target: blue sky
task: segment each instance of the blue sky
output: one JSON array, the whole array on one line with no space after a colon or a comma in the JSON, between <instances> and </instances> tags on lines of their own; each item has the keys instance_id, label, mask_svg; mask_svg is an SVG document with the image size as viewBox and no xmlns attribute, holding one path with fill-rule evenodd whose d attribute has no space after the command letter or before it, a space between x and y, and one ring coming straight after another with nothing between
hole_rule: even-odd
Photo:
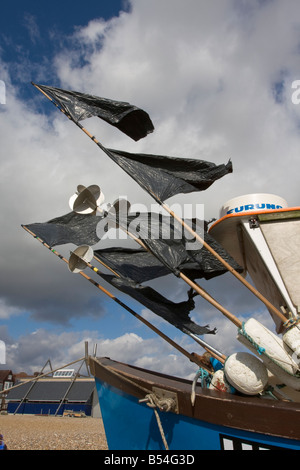
<instances>
[{"instance_id":1,"label":"blue sky","mask_svg":"<svg viewBox=\"0 0 300 470\"><path fill-rule=\"evenodd\" d=\"M174 198L169 203L204 203L206 220L217 217L222 204L232 197L253 192L275 193L287 200L290 206L299 205L299 188L297 174L300 143L299 132L300 107L291 101L293 81L300 79L299 61L300 39L299 3L295 0L282 1L236 0L170 0L92 1L83 2L71 1L45 3L29 1L10 1L2 7L0 18L0 80L6 84L6 104L0 104L0 156L2 167L1 192L1 213L5 222L1 226L0 340L6 342L8 362L0 367L31 372L42 367L49 358L57 367L82 356L84 341L98 345L98 353L139 365L187 376L194 373L195 367L136 320L105 297L83 279L70 273L65 265L21 229L21 224L45 221L69 212L68 200L79 184L100 184L109 203L121 196L127 196L129 200L150 207L153 202L134 182L103 155L97 147L31 86L32 81L131 102L150 113L156 132L136 144L109 126L90 119L86 124L88 129L108 146L130 151L199 158L219 163L232 159L234 172L203 193ZM261 304L229 275L203 284L210 293L241 319L255 315L270 326L270 319ZM205 339L227 354L237 349L235 328L208 304L197 298L193 318L199 323L217 327L221 334ZM190 339L115 291L119 297L157 325L189 351L203 352ZM176 302L186 299L187 286L171 276L154 282L153 286ZM66 248L57 248L66 255Z\"/></svg>"},{"instance_id":2,"label":"blue sky","mask_svg":"<svg viewBox=\"0 0 300 470\"><path fill-rule=\"evenodd\" d=\"M1 35L1 42L3 50L2 60L9 62L18 61L27 57L30 61L39 63L47 58L51 58L60 49L60 42L67 41L68 36L72 35L75 29L85 26L94 18L101 18L106 20L119 15L120 10L127 10L128 8L123 0L116 0L93 2L87 2L85 9L80 2L72 2L69 0L62 2L54 1L50 6L43 2L27 1L26 5L20 0L13 0L7 3L2 8L0 21Z\"/></svg>"},{"instance_id":3,"label":"blue sky","mask_svg":"<svg viewBox=\"0 0 300 470\"><path fill-rule=\"evenodd\" d=\"M56 53L60 51L62 46L68 43L68 39L76 29L87 25L91 19L97 18L105 20L118 15L121 10L128 10L129 6L121 0L90 2L90 7L83 9L81 3L68 1L62 2L54 1L49 9L45 4L32 1L26 2L26 6L21 0L15 0L6 4L2 11L0 21L2 60L9 64L14 64L15 71L20 64L28 64L27 70L23 70L23 74L11 74L12 83L19 85L19 92L21 97L32 97L35 93L30 84L28 72L32 74L34 70L38 71L42 64L49 65L49 79L56 82L57 78L51 72L51 62Z\"/></svg>"}]
</instances>

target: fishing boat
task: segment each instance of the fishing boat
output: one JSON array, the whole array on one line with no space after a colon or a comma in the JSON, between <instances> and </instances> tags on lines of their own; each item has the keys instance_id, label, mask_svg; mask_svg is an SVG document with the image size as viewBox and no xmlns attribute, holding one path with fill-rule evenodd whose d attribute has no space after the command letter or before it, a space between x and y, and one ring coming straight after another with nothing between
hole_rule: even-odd
<instances>
[{"instance_id":1,"label":"fishing boat","mask_svg":"<svg viewBox=\"0 0 300 470\"><path fill-rule=\"evenodd\" d=\"M193 382L145 370L105 358L95 358L90 356L89 361L90 369L95 379L108 446L109 450L185 450L278 450L283 449L300 450L300 404L257 397L239 396L224 392L203 388L198 384L195 391L195 402L191 401Z\"/></svg>"},{"instance_id":2,"label":"fishing boat","mask_svg":"<svg viewBox=\"0 0 300 470\"><path fill-rule=\"evenodd\" d=\"M259 450L300 450L300 333L299 322L300 300L299 278L300 270L300 207L291 208L281 197L269 194L249 194L230 200L222 206L219 218L209 227L199 231L196 223L183 220L168 207L164 200L179 194L205 190L216 181L232 171L232 164L217 165L200 160L147 154L135 154L107 148L82 126L80 120L96 116L114 126L136 141L155 130L149 115L135 106L72 91L34 84L54 105L74 123L115 163L135 180L162 208L168 215L169 238L149 238L149 213L139 215L139 232L132 233L130 222L137 216L130 214L130 203L125 205L125 215L121 213L121 201L103 207L104 197L99 185L79 186L70 200L71 213L46 222L23 225L25 230L68 265L70 271L81 275L103 293L146 325L199 367L192 381L124 364L115 358L88 356L87 360L95 381L109 450L174 450L178 451L246 449ZM264 304L273 319L275 331L271 331L254 318L243 322L217 301L199 285L198 278L210 279L229 271ZM195 295L200 295L237 327L237 340L243 350L227 356L202 340L200 335L216 333L210 327L197 325L189 316ZM97 281L83 272L86 268L120 291L136 300L189 336L202 347L203 355L188 352L105 288ZM139 250L108 249L91 249L102 239L95 227L102 221L126 232L139 246ZM172 273L189 286L188 300L177 304L143 283ZM70 243L76 245L69 259L64 258L53 246ZM190 249L186 233L201 245ZM159 218L160 229L166 223L164 217ZM110 271L110 276L101 271L102 267ZM174 224L187 231L183 235ZM253 279L251 284L246 278L247 273Z\"/></svg>"},{"instance_id":3,"label":"fishing boat","mask_svg":"<svg viewBox=\"0 0 300 470\"><path fill-rule=\"evenodd\" d=\"M270 450L288 449L300 450L300 393L286 386L281 389L282 395L278 397L261 393L254 396L204 386L200 382L193 388L193 382L135 367L106 358L89 357L90 369L95 378L109 449L180 450ZM220 219L212 225L211 231L252 277L257 284L273 303L297 313L299 303L299 287L296 282L299 278L300 255L297 249L299 245L300 207L289 208L286 202L277 196L265 195L248 195L233 200L222 207ZM274 375L269 374L268 386L282 383ZM292 278L288 275L287 266L292 266L294 270ZM282 330L282 325L277 320L277 329Z\"/></svg>"}]
</instances>

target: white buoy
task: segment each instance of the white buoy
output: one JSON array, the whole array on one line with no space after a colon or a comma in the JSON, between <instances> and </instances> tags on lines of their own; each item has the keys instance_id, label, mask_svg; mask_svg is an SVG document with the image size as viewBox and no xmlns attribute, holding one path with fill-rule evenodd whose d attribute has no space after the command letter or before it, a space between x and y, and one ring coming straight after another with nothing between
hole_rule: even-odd
<instances>
[{"instance_id":1,"label":"white buoy","mask_svg":"<svg viewBox=\"0 0 300 470\"><path fill-rule=\"evenodd\" d=\"M300 359L300 325L298 324L297 324L286 331L283 335L283 339L284 343L295 353L296 357L297 355Z\"/></svg>"},{"instance_id":2,"label":"white buoy","mask_svg":"<svg viewBox=\"0 0 300 470\"><path fill-rule=\"evenodd\" d=\"M224 373L225 372L221 369L214 373L209 386L209 389L223 392L232 393L231 387L229 383L227 382Z\"/></svg>"},{"instance_id":3,"label":"white buoy","mask_svg":"<svg viewBox=\"0 0 300 470\"><path fill-rule=\"evenodd\" d=\"M294 359L290 355L282 339L277 336L256 320L252 318L244 324L243 332L239 331L238 336L238 340L248 348L263 361L266 367L286 385L296 390L300 390L300 378L298 365Z\"/></svg>"},{"instance_id":4,"label":"white buoy","mask_svg":"<svg viewBox=\"0 0 300 470\"><path fill-rule=\"evenodd\" d=\"M247 395L256 395L262 392L265 388L268 382L268 373L264 364L256 357L246 352L240 352L233 354L227 358L224 367L225 377L232 386L240 392Z\"/></svg>"},{"instance_id":5,"label":"white buoy","mask_svg":"<svg viewBox=\"0 0 300 470\"><path fill-rule=\"evenodd\" d=\"M101 207L100 207L103 203L105 199L104 195L98 185L91 185L86 188L86 187L82 185L77 185L77 192L70 197L69 201L69 205L71 209L78 213L83 214L91 214L97 210L101 211Z\"/></svg>"}]
</instances>

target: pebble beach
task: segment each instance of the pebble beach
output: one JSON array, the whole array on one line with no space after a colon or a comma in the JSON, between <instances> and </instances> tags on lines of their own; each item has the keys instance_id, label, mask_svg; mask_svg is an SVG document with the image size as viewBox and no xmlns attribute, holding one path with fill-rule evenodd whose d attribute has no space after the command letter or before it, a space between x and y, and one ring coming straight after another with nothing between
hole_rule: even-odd
<instances>
[{"instance_id":1,"label":"pebble beach","mask_svg":"<svg viewBox=\"0 0 300 470\"><path fill-rule=\"evenodd\" d=\"M108 450L103 424L101 418L84 417L80 418L72 417L24 415L11 415L0 415L0 434L2 434L8 450Z\"/></svg>"}]
</instances>

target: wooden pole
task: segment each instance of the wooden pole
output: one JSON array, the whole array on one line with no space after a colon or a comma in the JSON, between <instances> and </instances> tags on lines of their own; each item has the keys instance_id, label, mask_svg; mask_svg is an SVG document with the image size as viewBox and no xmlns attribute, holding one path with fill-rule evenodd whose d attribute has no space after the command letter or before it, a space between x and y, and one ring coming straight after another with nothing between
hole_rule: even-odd
<instances>
[{"instance_id":1,"label":"wooden pole","mask_svg":"<svg viewBox=\"0 0 300 470\"><path fill-rule=\"evenodd\" d=\"M191 362L196 363L199 367L206 368L205 364L204 364L198 359L197 355L192 354L187 351L179 345L153 325L117 298L102 286L87 275L81 271L78 273L81 275L95 286L109 297L134 316L147 326L180 352L188 358ZM68 260L65 258L40 238L36 236L33 232L29 230L26 226L22 225L22 226L26 231L40 242L44 246L66 263L68 264Z\"/></svg>"}]
</instances>

